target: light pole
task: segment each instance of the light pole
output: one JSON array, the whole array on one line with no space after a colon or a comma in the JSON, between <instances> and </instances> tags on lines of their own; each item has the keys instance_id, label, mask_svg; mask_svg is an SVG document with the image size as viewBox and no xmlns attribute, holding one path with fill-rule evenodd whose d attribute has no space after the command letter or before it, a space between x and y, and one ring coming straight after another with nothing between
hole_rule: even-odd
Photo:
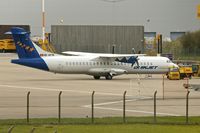
<instances>
[{"instance_id":1,"label":"light pole","mask_svg":"<svg viewBox=\"0 0 200 133\"><path fill-rule=\"evenodd\" d=\"M63 24L64 22L64 20L62 19L60 19L60 24Z\"/></svg>"},{"instance_id":2,"label":"light pole","mask_svg":"<svg viewBox=\"0 0 200 133\"><path fill-rule=\"evenodd\" d=\"M151 20L148 18L147 17L146 23L147 21L146 28L147 26L146 31L146 32L150 32L149 28L149 24Z\"/></svg>"},{"instance_id":3,"label":"light pole","mask_svg":"<svg viewBox=\"0 0 200 133\"><path fill-rule=\"evenodd\" d=\"M42 0L42 35L43 45L45 42L45 0Z\"/></svg>"},{"instance_id":4,"label":"light pole","mask_svg":"<svg viewBox=\"0 0 200 133\"><path fill-rule=\"evenodd\" d=\"M126 1L124 0L101 0L107 2L112 3L112 25L114 21L113 22L114 19L114 15L115 5L117 2Z\"/></svg>"},{"instance_id":5,"label":"light pole","mask_svg":"<svg viewBox=\"0 0 200 133\"><path fill-rule=\"evenodd\" d=\"M111 17L112 25L114 24L115 12L115 5L117 2L126 1L124 0L100 0L102 1L110 3L112 3L112 13ZM113 38L112 47L112 53L115 54L113 53L117 50L115 50L117 45L116 44L115 38L115 34L113 34ZM120 50L120 52L121 52L121 51Z\"/></svg>"}]
</instances>

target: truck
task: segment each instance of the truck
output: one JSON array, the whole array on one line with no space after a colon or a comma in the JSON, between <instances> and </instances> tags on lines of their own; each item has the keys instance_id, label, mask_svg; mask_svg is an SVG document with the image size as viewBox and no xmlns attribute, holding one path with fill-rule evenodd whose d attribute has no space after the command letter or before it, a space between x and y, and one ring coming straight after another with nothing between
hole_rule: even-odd
<instances>
[{"instance_id":1,"label":"truck","mask_svg":"<svg viewBox=\"0 0 200 133\"><path fill-rule=\"evenodd\" d=\"M167 74L167 78L171 80L178 80L186 78L191 78L193 74L192 66L188 65L180 65L179 68L171 68L169 73Z\"/></svg>"},{"instance_id":2,"label":"truck","mask_svg":"<svg viewBox=\"0 0 200 133\"><path fill-rule=\"evenodd\" d=\"M0 40L0 52L4 53L7 52L16 51L16 49L13 39L4 39Z\"/></svg>"},{"instance_id":3,"label":"truck","mask_svg":"<svg viewBox=\"0 0 200 133\"><path fill-rule=\"evenodd\" d=\"M187 78L191 78L193 74L192 67L191 65L182 65L184 66L179 66L180 78L181 79Z\"/></svg>"},{"instance_id":4,"label":"truck","mask_svg":"<svg viewBox=\"0 0 200 133\"><path fill-rule=\"evenodd\" d=\"M170 72L167 74L167 78L171 80L179 80L180 79L180 75L179 68L170 68Z\"/></svg>"}]
</instances>

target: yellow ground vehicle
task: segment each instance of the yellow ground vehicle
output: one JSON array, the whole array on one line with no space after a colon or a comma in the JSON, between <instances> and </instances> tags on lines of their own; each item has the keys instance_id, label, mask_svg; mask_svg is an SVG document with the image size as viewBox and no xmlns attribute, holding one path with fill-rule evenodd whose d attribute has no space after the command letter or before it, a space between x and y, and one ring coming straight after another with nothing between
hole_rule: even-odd
<instances>
[{"instance_id":1,"label":"yellow ground vehicle","mask_svg":"<svg viewBox=\"0 0 200 133\"><path fill-rule=\"evenodd\" d=\"M179 70L178 68L171 68L169 73L167 74L167 78L171 80L177 80L187 78L185 77L191 78L193 73L192 68L192 66L179 66Z\"/></svg>"},{"instance_id":2,"label":"yellow ground vehicle","mask_svg":"<svg viewBox=\"0 0 200 133\"><path fill-rule=\"evenodd\" d=\"M192 66L179 66L180 78L180 79L184 79L186 77L191 78L193 73L192 68Z\"/></svg>"},{"instance_id":3,"label":"yellow ground vehicle","mask_svg":"<svg viewBox=\"0 0 200 133\"><path fill-rule=\"evenodd\" d=\"M169 73L167 74L167 78L171 80L179 80L180 78L180 73L178 68L171 68Z\"/></svg>"},{"instance_id":4,"label":"yellow ground vehicle","mask_svg":"<svg viewBox=\"0 0 200 133\"><path fill-rule=\"evenodd\" d=\"M0 41L0 51L4 53L8 51L15 51L16 49L15 44L14 46L14 41L11 39L3 39L1 40Z\"/></svg>"},{"instance_id":5,"label":"yellow ground vehicle","mask_svg":"<svg viewBox=\"0 0 200 133\"><path fill-rule=\"evenodd\" d=\"M47 39L45 39L44 44L42 39L41 38L38 42L38 44L42 49L46 51L55 53L55 49L52 44L51 45Z\"/></svg>"},{"instance_id":6,"label":"yellow ground vehicle","mask_svg":"<svg viewBox=\"0 0 200 133\"><path fill-rule=\"evenodd\" d=\"M33 38L33 41L44 50L50 52L55 53L56 52L54 47L50 42L50 33L45 33L45 39L43 43L43 39L42 41L41 37L37 37Z\"/></svg>"}]
</instances>

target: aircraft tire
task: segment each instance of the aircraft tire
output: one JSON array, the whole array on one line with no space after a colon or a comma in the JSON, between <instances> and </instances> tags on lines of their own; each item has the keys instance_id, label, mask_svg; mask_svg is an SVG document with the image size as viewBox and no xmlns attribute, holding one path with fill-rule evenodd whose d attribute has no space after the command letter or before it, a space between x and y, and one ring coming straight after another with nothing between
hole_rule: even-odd
<instances>
[{"instance_id":1,"label":"aircraft tire","mask_svg":"<svg viewBox=\"0 0 200 133\"><path fill-rule=\"evenodd\" d=\"M95 78L96 80L101 78L99 77L101 76L94 76L94 80Z\"/></svg>"},{"instance_id":2,"label":"aircraft tire","mask_svg":"<svg viewBox=\"0 0 200 133\"><path fill-rule=\"evenodd\" d=\"M2 49L2 53L6 53L6 50L4 49Z\"/></svg>"},{"instance_id":3,"label":"aircraft tire","mask_svg":"<svg viewBox=\"0 0 200 133\"><path fill-rule=\"evenodd\" d=\"M106 80L112 80L112 76L110 74L106 76L105 75Z\"/></svg>"}]
</instances>

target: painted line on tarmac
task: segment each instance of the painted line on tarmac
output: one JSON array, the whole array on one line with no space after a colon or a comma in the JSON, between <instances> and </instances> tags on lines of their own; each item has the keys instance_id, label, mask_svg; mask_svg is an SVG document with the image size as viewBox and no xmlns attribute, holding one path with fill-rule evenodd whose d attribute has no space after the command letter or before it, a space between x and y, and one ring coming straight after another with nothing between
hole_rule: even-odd
<instances>
[{"instance_id":1,"label":"painted line on tarmac","mask_svg":"<svg viewBox=\"0 0 200 133\"><path fill-rule=\"evenodd\" d=\"M122 109L114 108L100 107L96 107L102 105L106 105L118 103L123 102L121 101L117 101L115 102L108 102L106 103L94 104L94 108L96 109L105 110L118 111L122 112L124 110ZM154 114L154 112L148 111L134 110L126 110L126 112L138 113L149 114ZM159 115L167 116L165 115L170 116L181 116L177 114L165 113L161 113L157 112L158 116ZM87 108L91 108L91 105L85 105L81 107ZM133 99L135 100L125 100L128 101L137 101L137 99Z\"/></svg>"},{"instance_id":2,"label":"painted line on tarmac","mask_svg":"<svg viewBox=\"0 0 200 133\"><path fill-rule=\"evenodd\" d=\"M94 104L94 106L98 106L109 105L118 103L122 103L124 101L122 100L118 100L120 101L108 102L100 103ZM141 98L130 99L132 100L126 100L126 102L136 101L141 100L149 99L149 97L141 97L143 98L139 97ZM85 105L82 107L91 107L91 103L90 105Z\"/></svg>"},{"instance_id":3,"label":"painted line on tarmac","mask_svg":"<svg viewBox=\"0 0 200 133\"><path fill-rule=\"evenodd\" d=\"M123 100L119 100L121 101L108 102L102 103L94 104L94 106L98 106L109 105L123 102ZM87 107L85 108L91 107L91 103L90 105L85 105L81 107ZM136 101L136 99L132 100L125 100L128 101Z\"/></svg>"},{"instance_id":4,"label":"painted line on tarmac","mask_svg":"<svg viewBox=\"0 0 200 133\"><path fill-rule=\"evenodd\" d=\"M109 105L118 103L122 103L124 101L122 100L119 101L109 102L94 104L94 108L97 109L105 110L118 111L122 112L124 110L122 109L114 108L100 107L96 107L98 106ZM150 114L154 114L154 112L147 111L135 110L125 110L128 112L137 113ZM161 113L157 112L158 115L169 116L181 116L177 114L165 113ZM148 99L150 98L137 98L139 99L126 100L126 102L136 101L141 100ZM85 105L81 107L87 108L91 108L91 103L90 105Z\"/></svg>"},{"instance_id":5,"label":"painted line on tarmac","mask_svg":"<svg viewBox=\"0 0 200 133\"><path fill-rule=\"evenodd\" d=\"M154 112L148 111L134 110L126 110L126 112L138 113L149 114L154 114ZM99 107L93 107L96 109L107 110L118 111L122 112L123 110L124 109L113 108ZM167 116L165 115L170 116L181 116L177 114L165 113L161 113L157 112L157 115L160 115ZM87 107L90 108L92 107Z\"/></svg>"},{"instance_id":6,"label":"painted line on tarmac","mask_svg":"<svg viewBox=\"0 0 200 133\"><path fill-rule=\"evenodd\" d=\"M68 92L77 93L88 94L92 94L92 92L86 91L69 90L61 89L55 89L49 88L51 89L47 88L33 87L24 86L20 86L10 85L0 84L0 87L15 88L21 89L32 90L36 90L51 91L59 91ZM117 96L122 96L122 94L109 93L99 92L95 92L95 95L102 95ZM131 97L134 95L125 95ZM150 98L152 97L147 97Z\"/></svg>"}]
</instances>

